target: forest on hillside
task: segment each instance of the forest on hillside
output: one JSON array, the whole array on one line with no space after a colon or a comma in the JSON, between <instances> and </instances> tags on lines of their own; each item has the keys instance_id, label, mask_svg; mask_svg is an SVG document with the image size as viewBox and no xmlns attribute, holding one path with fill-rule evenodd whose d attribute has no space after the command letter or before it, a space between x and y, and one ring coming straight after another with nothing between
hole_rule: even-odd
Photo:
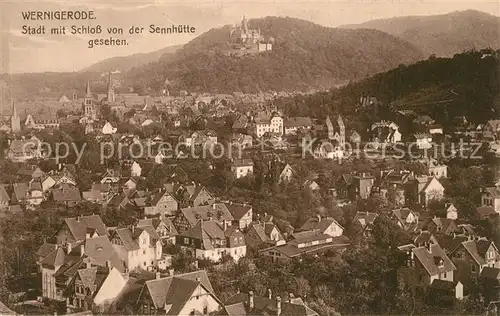
<instances>
[{"instance_id":1,"label":"forest on hillside","mask_svg":"<svg viewBox=\"0 0 500 316\"><path fill-rule=\"evenodd\" d=\"M273 101L290 116L310 116L323 119L326 115L333 115L342 114L353 127L359 130L363 130L377 119L395 120L399 110L412 110L418 115L427 115L443 125L445 129L451 129L456 122L456 118L464 116L469 122L482 123L499 116L500 110L500 100L499 51L483 50L457 54L452 58L433 58L408 66L400 66L387 72L381 73L361 81L349 84L344 87L325 92L291 98L284 98ZM374 106L362 108L359 102L361 96L371 96L377 99L379 103Z\"/></svg>"},{"instance_id":2,"label":"forest on hillside","mask_svg":"<svg viewBox=\"0 0 500 316\"><path fill-rule=\"evenodd\" d=\"M132 69L128 75L129 81L157 90L163 86L166 77L170 80L173 90L184 89L190 91L221 92L231 92L236 91L251 92L275 90L304 90L329 87L350 80L362 79L375 73L396 67L401 64L410 64L425 57L417 48L410 44L386 33L374 30L349 30L324 27L307 21L291 18L268 17L250 21L250 28L259 28L266 38L271 36L276 40L272 51L240 57L228 57L223 52L228 49L229 27L210 30L188 43L171 57L149 65Z\"/></svg>"}]
</instances>

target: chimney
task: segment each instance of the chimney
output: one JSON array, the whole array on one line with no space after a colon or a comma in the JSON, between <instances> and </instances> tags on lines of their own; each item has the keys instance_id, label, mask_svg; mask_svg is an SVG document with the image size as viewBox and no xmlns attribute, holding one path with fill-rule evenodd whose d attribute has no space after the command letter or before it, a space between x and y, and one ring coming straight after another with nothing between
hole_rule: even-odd
<instances>
[{"instance_id":1,"label":"chimney","mask_svg":"<svg viewBox=\"0 0 500 316\"><path fill-rule=\"evenodd\" d=\"M291 302L295 297L293 293L289 293L288 298L289 296L289 301L291 304Z\"/></svg>"},{"instance_id":2,"label":"chimney","mask_svg":"<svg viewBox=\"0 0 500 316\"><path fill-rule=\"evenodd\" d=\"M269 287L268 292L268 298L271 299L272 297L272 291Z\"/></svg>"},{"instance_id":3,"label":"chimney","mask_svg":"<svg viewBox=\"0 0 500 316\"><path fill-rule=\"evenodd\" d=\"M431 252L432 243L430 242L429 241L426 245L427 250L430 254Z\"/></svg>"},{"instance_id":4,"label":"chimney","mask_svg":"<svg viewBox=\"0 0 500 316\"><path fill-rule=\"evenodd\" d=\"M77 223L78 222L80 222L80 217L78 215L76 218Z\"/></svg>"},{"instance_id":5,"label":"chimney","mask_svg":"<svg viewBox=\"0 0 500 316\"><path fill-rule=\"evenodd\" d=\"M223 230L226 231L228 226L228 224L226 220L223 220Z\"/></svg>"},{"instance_id":6,"label":"chimney","mask_svg":"<svg viewBox=\"0 0 500 316\"><path fill-rule=\"evenodd\" d=\"M254 307L254 295L253 291L250 291L249 294L249 300L248 305L250 310L252 310Z\"/></svg>"},{"instance_id":7,"label":"chimney","mask_svg":"<svg viewBox=\"0 0 500 316\"><path fill-rule=\"evenodd\" d=\"M109 270L111 270L112 264L111 266L111 261L110 260L106 260L106 268Z\"/></svg>"},{"instance_id":8,"label":"chimney","mask_svg":"<svg viewBox=\"0 0 500 316\"><path fill-rule=\"evenodd\" d=\"M281 315L281 298L282 297L278 296L276 297L277 307L276 315L279 316Z\"/></svg>"},{"instance_id":9,"label":"chimney","mask_svg":"<svg viewBox=\"0 0 500 316\"><path fill-rule=\"evenodd\" d=\"M216 207L216 203L214 203L213 205L212 203L212 207L215 211Z\"/></svg>"},{"instance_id":10,"label":"chimney","mask_svg":"<svg viewBox=\"0 0 500 316\"><path fill-rule=\"evenodd\" d=\"M80 255L83 256L85 252L84 253L85 247L84 243L83 245L82 243L80 246Z\"/></svg>"},{"instance_id":11,"label":"chimney","mask_svg":"<svg viewBox=\"0 0 500 316\"><path fill-rule=\"evenodd\" d=\"M317 215L318 222L321 222L321 216L322 215L318 214Z\"/></svg>"},{"instance_id":12,"label":"chimney","mask_svg":"<svg viewBox=\"0 0 500 316\"><path fill-rule=\"evenodd\" d=\"M174 274L175 270L172 268L170 269L169 270L169 276L174 276Z\"/></svg>"},{"instance_id":13,"label":"chimney","mask_svg":"<svg viewBox=\"0 0 500 316\"><path fill-rule=\"evenodd\" d=\"M156 280L160 279L161 277L161 273L160 272L156 272Z\"/></svg>"},{"instance_id":14,"label":"chimney","mask_svg":"<svg viewBox=\"0 0 500 316\"><path fill-rule=\"evenodd\" d=\"M67 254L71 253L72 249L72 246L70 242L68 242L67 245Z\"/></svg>"}]
</instances>

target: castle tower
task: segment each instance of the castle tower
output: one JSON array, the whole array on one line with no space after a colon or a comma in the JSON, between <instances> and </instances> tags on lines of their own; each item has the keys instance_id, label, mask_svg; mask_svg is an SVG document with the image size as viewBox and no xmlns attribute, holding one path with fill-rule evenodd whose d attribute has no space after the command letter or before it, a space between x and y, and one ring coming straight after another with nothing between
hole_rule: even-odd
<instances>
[{"instance_id":1,"label":"castle tower","mask_svg":"<svg viewBox=\"0 0 500 316\"><path fill-rule=\"evenodd\" d=\"M97 118L97 114L93 96L91 90L90 85L90 81L87 82L86 92L83 103L83 108L84 116L85 116L94 120L98 119Z\"/></svg>"},{"instance_id":2,"label":"castle tower","mask_svg":"<svg viewBox=\"0 0 500 316\"><path fill-rule=\"evenodd\" d=\"M21 129L20 118L17 113L17 110L14 101L12 101L12 111L13 111L11 119L11 128L12 132L17 133L15 132L20 132Z\"/></svg>"},{"instance_id":3,"label":"castle tower","mask_svg":"<svg viewBox=\"0 0 500 316\"><path fill-rule=\"evenodd\" d=\"M114 87L112 81L111 72L109 72L108 77L108 85L107 98L107 102L109 103L113 103L115 102L115 98Z\"/></svg>"},{"instance_id":4,"label":"castle tower","mask_svg":"<svg viewBox=\"0 0 500 316\"><path fill-rule=\"evenodd\" d=\"M339 114L337 121L337 122L339 126L339 142L340 148L344 149L345 147L345 126L342 118Z\"/></svg>"}]
</instances>

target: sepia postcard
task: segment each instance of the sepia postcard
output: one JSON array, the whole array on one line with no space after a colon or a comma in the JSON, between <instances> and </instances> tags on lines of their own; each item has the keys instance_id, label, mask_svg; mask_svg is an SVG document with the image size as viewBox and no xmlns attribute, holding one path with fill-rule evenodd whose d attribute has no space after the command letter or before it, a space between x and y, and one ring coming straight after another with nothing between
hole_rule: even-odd
<instances>
[{"instance_id":1,"label":"sepia postcard","mask_svg":"<svg viewBox=\"0 0 500 316\"><path fill-rule=\"evenodd\" d=\"M0 0L0 315L204 315L251 316L430 315L500 315L500 2L496 0L337 0L333 1L215 0L181 1L157 0Z\"/></svg>"}]
</instances>

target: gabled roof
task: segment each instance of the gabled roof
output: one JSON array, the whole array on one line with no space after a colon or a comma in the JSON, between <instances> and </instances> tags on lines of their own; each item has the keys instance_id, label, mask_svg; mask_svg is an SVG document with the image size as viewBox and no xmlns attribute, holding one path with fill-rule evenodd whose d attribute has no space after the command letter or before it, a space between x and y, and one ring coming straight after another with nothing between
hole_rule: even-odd
<instances>
[{"instance_id":1,"label":"gabled roof","mask_svg":"<svg viewBox=\"0 0 500 316\"><path fill-rule=\"evenodd\" d=\"M437 182L444 190L444 188L439 180L435 177L429 177L426 183L418 193L426 191L432 182Z\"/></svg>"},{"instance_id":2,"label":"gabled roof","mask_svg":"<svg viewBox=\"0 0 500 316\"><path fill-rule=\"evenodd\" d=\"M257 296L254 295L253 299L254 303L254 307L250 310L247 304L249 301L249 294L239 293L229 298L225 303L225 311L228 316L241 316L252 315L256 316L267 315L277 315L277 300L272 298ZM293 303L283 300L281 303L281 315L298 316L317 316L319 314L307 306L300 300L293 300Z\"/></svg>"},{"instance_id":3,"label":"gabled roof","mask_svg":"<svg viewBox=\"0 0 500 316\"><path fill-rule=\"evenodd\" d=\"M494 280L500 280L500 270L499 268L489 267L484 267L481 272L481 277Z\"/></svg>"},{"instance_id":4,"label":"gabled roof","mask_svg":"<svg viewBox=\"0 0 500 316\"><path fill-rule=\"evenodd\" d=\"M311 217L300 227L300 231L305 231L316 230L322 233L323 233L333 224L343 229L345 229L332 217L323 217L320 219L317 217Z\"/></svg>"},{"instance_id":5,"label":"gabled roof","mask_svg":"<svg viewBox=\"0 0 500 316\"><path fill-rule=\"evenodd\" d=\"M494 208L490 206L481 206L476 208L476 211L480 217L484 218L488 218L490 216L494 214L497 214Z\"/></svg>"},{"instance_id":6,"label":"gabled roof","mask_svg":"<svg viewBox=\"0 0 500 316\"><path fill-rule=\"evenodd\" d=\"M161 224L170 228L171 232L170 231L170 235L178 235L178 233L175 227L170 219L164 216L160 216L162 217L151 218L147 218L139 220L137 224L137 227L150 226L152 226L156 231L160 225Z\"/></svg>"},{"instance_id":7,"label":"gabled roof","mask_svg":"<svg viewBox=\"0 0 500 316\"><path fill-rule=\"evenodd\" d=\"M44 258L45 257L56 250L57 249L57 245L55 244L46 243L42 244L36 253L36 256Z\"/></svg>"},{"instance_id":8,"label":"gabled roof","mask_svg":"<svg viewBox=\"0 0 500 316\"><path fill-rule=\"evenodd\" d=\"M65 255L64 250L60 247L59 247L47 255L41 262L42 266L50 268L54 268L60 266L62 266L65 262Z\"/></svg>"},{"instance_id":9,"label":"gabled roof","mask_svg":"<svg viewBox=\"0 0 500 316\"><path fill-rule=\"evenodd\" d=\"M364 228L369 225L372 225L375 220L378 216L378 214L377 213L363 212L357 212L353 220L353 224L355 222L359 222L360 225Z\"/></svg>"},{"instance_id":10,"label":"gabled roof","mask_svg":"<svg viewBox=\"0 0 500 316\"><path fill-rule=\"evenodd\" d=\"M468 237L467 237L463 235L456 235L452 236L443 234L436 234L436 239L440 246L449 254L454 252L462 243L463 242L468 240Z\"/></svg>"},{"instance_id":11,"label":"gabled roof","mask_svg":"<svg viewBox=\"0 0 500 316\"><path fill-rule=\"evenodd\" d=\"M178 202L174 195L167 191L163 190L162 191L155 193L152 198L150 202L151 206L156 206L161 199L165 196L169 196L177 202Z\"/></svg>"},{"instance_id":12,"label":"gabled roof","mask_svg":"<svg viewBox=\"0 0 500 316\"><path fill-rule=\"evenodd\" d=\"M483 192L490 195L495 198L500 198L500 187L486 187Z\"/></svg>"},{"instance_id":13,"label":"gabled roof","mask_svg":"<svg viewBox=\"0 0 500 316\"><path fill-rule=\"evenodd\" d=\"M224 203L227 208L235 220L239 220L249 212L252 208L252 206L244 204L240 204L229 202L231 203Z\"/></svg>"},{"instance_id":14,"label":"gabled roof","mask_svg":"<svg viewBox=\"0 0 500 316\"><path fill-rule=\"evenodd\" d=\"M469 253L474 260L480 265L485 265L487 260L486 255L487 250L492 246L496 250L496 254L498 260L499 255L494 243L489 241L485 239L481 239L479 240L470 240L462 242L462 244Z\"/></svg>"},{"instance_id":15,"label":"gabled roof","mask_svg":"<svg viewBox=\"0 0 500 316\"><path fill-rule=\"evenodd\" d=\"M10 201L10 197L6 190L6 189L3 184L2 186L0 183L0 202L8 203Z\"/></svg>"},{"instance_id":16,"label":"gabled roof","mask_svg":"<svg viewBox=\"0 0 500 316\"><path fill-rule=\"evenodd\" d=\"M0 315L17 315L17 313L8 308L5 304L0 301Z\"/></svg>"},{"instance_id":17,"label":"gabled roof","mask_svg":"<svg viewBox=\"0 0 500 316\"><path fill-rule=\"evenodd\" d=\"M191 226L193 226L201 219L205 220L209 220L209 218L220 221L226 220L229 221L233 221L234 218L229 211L227 207L224 203L216 203L212 205L200 206L180 209L180 212L188 221Z\"/></svg>"},{"instance_id":18,"label":"gabled roof","mask_svg":"<svg viewBox=\"0 0 500 316\"><path fill-rule=\"evenodd\" d=\"M90 268L80 269L77 272L80 279L85 286L86 288L90 288L91 286L95 284L98 267L91 267Z\"/></svg>"},{"instance_id":19,"label":"gabled roof","mask_svg":"<svg viewBox=\"0 0 500 316\"><path fill-rule=\"evenodd\" d=\"M66 218L65 223L76 241L80 241L85 239L87 230L89 228L95 229L100 236L107 236L107 229L105 225L99 215L91 215L87 216L83 216L75 218Z\"/></svg>"},{"instance_id":20,"label":"gabled roof","mask_svg":"<svg viewBox=\"0 0 500 316\"><path fill-rule=\"evenodd\" d=\"M439 244L433 244L426 247L416 247L412 249L412 251L418 259L428 273L432 276L446 272L456 270L456 267ZM438 261L437 259L442 260L443 264L442 268L438 266Z\"/></svg>"},{"instance_id":21,"label":"gabled roof","mask_svg":"<svg viewBox=\"0 0 500 316\"><path fill-rule=\"evenodd\" d=\"M29 190L29 183L14 183L12 189L13 187L13 196L16 198L18 202L26 197L27 194Z\"/></svg>"},{"instance_id":22,"label":"gabled roof","mask_svg":"<svg viewBox=\"0 0 500 316\"><path fill-rule=\"evenodd\" d=\"M201 286L217 300L218 300L215 294L205 269L199 271L152 280L146 281L143 291L148 291L154 305L158 309L164 309L165 305L171 305L170 310L166 313L169 315L178 315L187 302L191 297L195 289L199 286Z\"/></svg>"},{"instance_id":23,"label":"gabled roof","mask_svg":"<svg viewBox=\"0 0 500 316\"><path fill-rule=\"evenodd\" d=\"M252 223L249 230L253 228L255 231L261 242L266 242L270 240L270 235L269 237L270 232L275 225L271 223ZM268 230L266 227L269 226Z\"/></svg>"},{"instance_id":24,"label":"gabled roof","mask_svg":"<svg viewBox=\"0 0 500 316\"><path fill-rule=\"evenodd\" d=\"M54 201L59 202L77 202L81 201L81 195L80 190L76 187L71 186L67 185L64 185L59 188L55 189L52 190L52 194Z\"/></svg>"},{"instance_id":25,"label":"gabled roof","mask_svg":"<svg viewBox=\"0 0 500 316\"><path fill-rule=\"evenodd\" d=\"M91 238L85 240L84 247L84 255L91 259L91 263L104 267L106 267L108 261L110 262L112 267L116 268L119 272L124 272L125 268L123 262L119 258L117 254L107 236L101 236L97 237Z\"/></svg>"},{"instance_id":26,"label":"gabled roof","mask_svg":"<svg viewBox=\"0 0 500 316\"><path fill-rule=\"evenodd\" d=\"M192 238L197 239L202 241L202 249L207 250L215 249L214 248L210 240L220 239L218 240L224 240L226 236L224 231L217 223L213 221L209 221L199 220L195 226L181 234L183 236Z\"/></svg>"}]
</instances>

